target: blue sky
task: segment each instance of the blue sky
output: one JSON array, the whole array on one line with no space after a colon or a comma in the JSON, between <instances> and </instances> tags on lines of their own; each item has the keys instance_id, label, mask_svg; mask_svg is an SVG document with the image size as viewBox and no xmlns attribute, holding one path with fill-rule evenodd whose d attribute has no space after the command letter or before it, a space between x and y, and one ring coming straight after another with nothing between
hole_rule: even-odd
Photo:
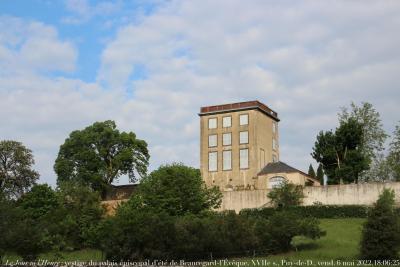
<instances>
[{"instance_id":1,"label":"blue sky","mask_svg":"<svg viewBox=\"0 0 400 267\"><path fill-rule=\"evenodd\" d=\"M132 131L148 142L151 155L151 170L162 164L177 161L199 167L199 124L197 115L200 106L257 99L276 110L281 118L280 129L281 160L307 171L312 146L318 131L335 128L340 107L364 101L371 102L381 114L385 130L390 134L399 120L400 27L400 1L331 1L328 6L325 1L239 1L231 0L207 1L89 1L1 0L0 5L0 138L18 140L33 150L36 161L35 168L41 173L41 181L54 185L56 180L52 167L60 145L72 130L80 129L98 120L114 119L121 130Z\"/></svg>"}]
</instances>

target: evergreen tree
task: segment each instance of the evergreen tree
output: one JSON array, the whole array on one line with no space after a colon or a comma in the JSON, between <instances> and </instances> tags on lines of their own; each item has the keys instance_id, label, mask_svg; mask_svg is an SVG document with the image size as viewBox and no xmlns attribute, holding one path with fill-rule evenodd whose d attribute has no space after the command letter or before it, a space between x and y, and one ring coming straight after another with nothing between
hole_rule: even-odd
<instances>
[{"instance_id":1,"label":"evergreen tree","mask_svg":"<svg viewBox=\"0 0 400 267\"><path fill-rule=\"evenodd\" d=\"M395 195L393 190L385 189L380 196L378 200L374 205L368 216L367 221L364 226L362 234L361 247L361 258L368 260L385 260L398 259L398 252L400 248L400 221L395 209Z\"/></svg>"},{"instance_id":2,"label":"evergreen tree","mask_svg":"<svg viewBox=\"0 0 400 267\"><path fill-rule=\"evenodd\" d=\"M317 171L317 173L316 177L319 181L322 186L324 183L324 173L322 164L319 164Z\"/></svg>"},{"instance_id":3,"label":"evergreen tree","mask_svg":"<svg viewBox=\"0 0 400 267\"><path fill-rule=\"evenodd\" d=\"M308 173L308 175L311 177L316 178L316 174L312 165L311 163L309 166Z\"/></svg>"}]
</instances>

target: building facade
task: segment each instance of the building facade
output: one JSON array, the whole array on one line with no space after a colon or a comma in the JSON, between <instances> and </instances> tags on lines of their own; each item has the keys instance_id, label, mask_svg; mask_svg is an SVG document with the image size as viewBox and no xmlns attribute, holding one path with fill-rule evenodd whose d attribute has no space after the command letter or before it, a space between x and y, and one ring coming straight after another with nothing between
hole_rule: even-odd
<instances>
[{"instance_id":1,"label":"building facade","mask_svg":"<svg viewBox=\"0 0 400 267\"><path fill-rule=\"evenodd\" d=\"M202 176L207 186L218 186L222 191L252 189L258 188L258 174L264 167L267 163L279 161L279 134L278 125L279 119L277 113L264 104L258 101L248 101L239 103L202 107L199 114L200 118L200 156L201 160L200 165Z\"/></svg>"}]
</instances>

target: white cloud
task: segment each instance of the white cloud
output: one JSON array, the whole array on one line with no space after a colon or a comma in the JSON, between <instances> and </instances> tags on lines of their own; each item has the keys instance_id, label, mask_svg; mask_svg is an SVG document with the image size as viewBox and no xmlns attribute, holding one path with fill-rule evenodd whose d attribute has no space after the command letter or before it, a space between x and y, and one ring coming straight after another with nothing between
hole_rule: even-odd
<instances>
[{"instance_id":1,"label":"white cloud","mask_svg":"<svg viewBox=\"0 0 400 267\"><path fill-rule=\"evenodd\" d=\"M25 21L17 18L5 16L0 16L0 27L2 30L0 33L0 75L12 75L16 73L29 72L54 71L63 71L70 72L74 70L78 54L72 43L65 41L59 39L57 31L54 27L46 25L42 23L33 21Z\"/></svg>"},{"instance_id":2,"label":"white cloud","mask_svg":"<svg viewBox=\"0 0 400 267\"><path fill-rule=\"evenodd\" d=\"M0 33L0 121L0 139L9 138L21 140L34 150L43 181L55 182L52 166L59 146L72 130L80 129L97 120L114 119L122 130L135 132L149 143L152 169L163 163L178 161L199 167L199 127L197 114L200 106L256 99L261 100L280 114L281 159L305 171L311 161L310 152L318 130L336 128L336 114L340 107L351 102L369 101L380 111L387 129L391 130L396 122L400 109L397 103L400 96L398 88L398 75L400 68L400 36L399 1L362 2L336 1L327 6L324 2L310 1L297 2L289 1L170 1L139 21L121 27L103 50L96 84L61 77L47 76L41 70L74 71L77 52L73 44L60 38L55 28L38 22L30 22L8 17L0 19L0 27L5 30ZM84 6L74 6L77 19L90 18L95 12ZM37 51L37 55L29 56L30 51Z\"/></svg>"}]
</instances>

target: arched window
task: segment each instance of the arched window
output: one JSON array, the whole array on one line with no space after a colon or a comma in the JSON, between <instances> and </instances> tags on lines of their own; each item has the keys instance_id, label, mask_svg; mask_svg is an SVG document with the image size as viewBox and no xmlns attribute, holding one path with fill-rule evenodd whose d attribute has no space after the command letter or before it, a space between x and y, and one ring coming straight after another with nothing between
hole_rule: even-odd
<instances>
[{"instance_id":1,"label":"arched window","mask_svg":"<svg viewBox=\"0 0 400 267\"><path fill-rule=\"evenodd\" d=\"M270 189L278 187L279 187L287 180L284 177L280 176L275 176L269 179L269 184L268 188Z\"/></svg>"}]
</instances>

